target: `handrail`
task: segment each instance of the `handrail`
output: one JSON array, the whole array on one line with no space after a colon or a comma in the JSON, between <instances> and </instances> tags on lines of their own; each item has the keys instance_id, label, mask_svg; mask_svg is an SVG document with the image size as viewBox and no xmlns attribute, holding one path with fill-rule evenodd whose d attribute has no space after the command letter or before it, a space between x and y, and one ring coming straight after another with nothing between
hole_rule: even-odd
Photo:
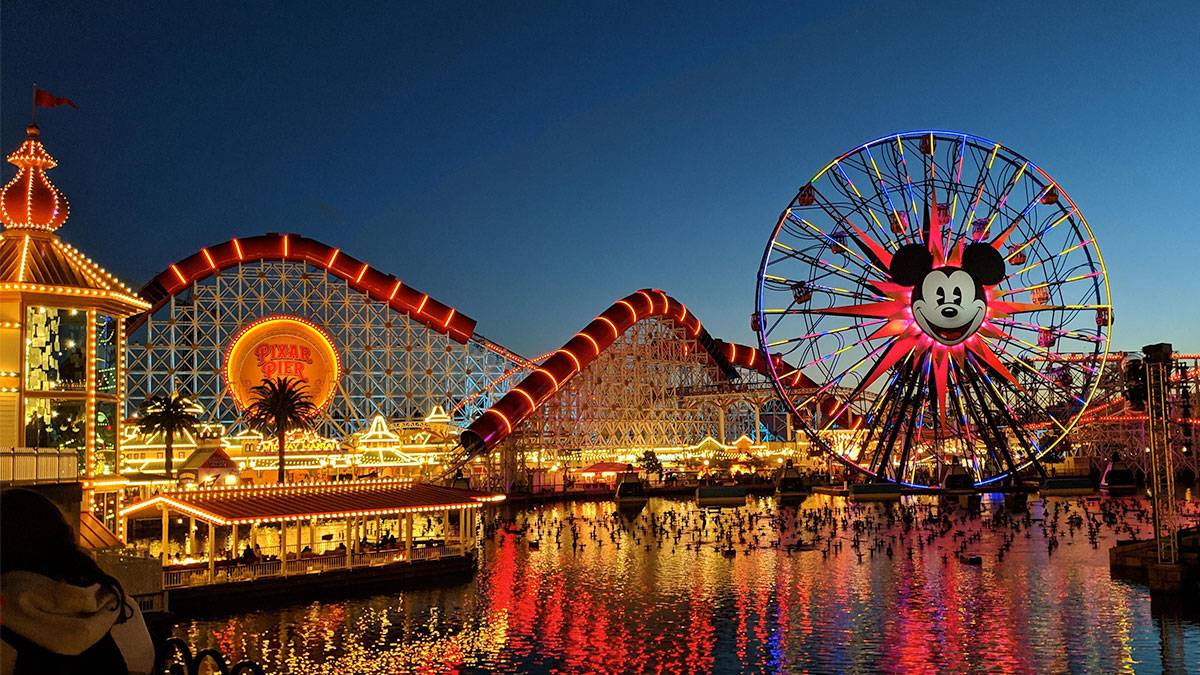
<instances>
[{"instance_id":1,"label":"handrail","mask_svg":"<svg viewBox=\"0 0 1200 675\"><path fill-rule=\"evenodd\" d=\"M258 664L249 660L242 660L231 666L222 652L214 648L202 649L193 654L189 645L182 638L172 637L164 641L158 651L160 655L155 665L154 673L166 675L200 675L206 661L211 661L217 671L223 675L241 675L247 673L258 675L265 675L263 668Z\"/></svg>"},{"instance_id":2,"label":"handrail","mask_svg":"<svg viewBox=\"0 0 1200 675\"><path fill-rule=\"evenodd\" d=\"M408 551L402 548L395 548L378 551L367 551L351 554L348 565L345 552L287 560L286 571L281 560L261 561L250 563L224 563L215 567L214 578L210 579L207 567L163 570L163 588L168 590L196 586L249 581L261 578L278 578L322 573L328 571L377 566L395 563L439 558L445 555L460 555L466 552L465 542L455 540L442 545L428 545Z\"/></svg>"}]
</instances>

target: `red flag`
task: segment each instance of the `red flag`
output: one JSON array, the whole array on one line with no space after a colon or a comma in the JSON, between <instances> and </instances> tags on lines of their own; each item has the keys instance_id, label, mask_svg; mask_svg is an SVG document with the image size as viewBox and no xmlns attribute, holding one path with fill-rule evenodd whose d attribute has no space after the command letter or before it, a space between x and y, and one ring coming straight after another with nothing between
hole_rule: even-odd
<instances>
[{"instance_id":1,"label":"red flag","mask_svg":"<svg viewBox=\"0 0 1200 675\"><path fill-rule=\"evenodd\" d=\"M40 89L35 89L35 104L37 107L48 108L56 107L64 105L68 105L78 110L78 106L70 99L56 96L47 91Z\"/></svg>"}]
</instances>

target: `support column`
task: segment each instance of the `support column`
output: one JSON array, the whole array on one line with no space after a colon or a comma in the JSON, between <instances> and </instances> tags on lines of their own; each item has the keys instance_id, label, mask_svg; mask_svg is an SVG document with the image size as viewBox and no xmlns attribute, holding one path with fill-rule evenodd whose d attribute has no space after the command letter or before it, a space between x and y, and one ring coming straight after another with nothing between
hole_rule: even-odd
<instances>
[{"instance_id":1,"label":"support column","mask_svg":"<svg viewBox=\"0 0 1200 675\"><path fill-rule=\"evenodd\" d=\"M727 410L724 405L719 405L718 432L719 437L718 440L720 444L725 445L726 441L725 438L726 434L725 419Z\"/></svg>"},{"instance_id":2,"label":"support column","mask_svg":"<svg viewBox=\"0 0 1200 675\"><path fill-rule=\"evenodd\" d=\"M408 559L413 559L413 546L414 542L413 523L413 512L408 512L405 517L405 540L408 553Z\"/></svg>"},{"instance_id":3,"label":"support column","mask_svg":"<svg viewBox=\"0 0 1200 675\"><path fill-rule=\"evenodd\" d=\"M230 555L230 559L237 559L240 554L239 545L239 525L235 523L232 525Z\"/></svg>"},{"instance_id":4,"label":"support column","mask_svg":"<svg viewBox=\"0 0 1200 675\"><path fill-rule=\"evenodd\" d=\"M281 565L281 575L287 577L287 548L286 544L287 540L287 520L280 520L280 533L279 538L280 544L279 549L279 557Z\"/></svg>"},{"instance_id":5,"label":"support column","mask_svg":"<svg viewBox=\"0 0 1200 675\"><path fill-rule=\"evenodd\" d=\"M215 531L214 524L210 521L208 524L208 540L207 544L208 554L208 579L210 584L215 583L215 558L216 554Z\"/></svg>"},{"instance_id":6,"label":"support column","mask_svg":"<svg viewBox=\"0 0 1200 675\"><path fill-rule=\"evenodd\" d=\"M309 518L309 547L314 555L317 554L315 541L316 541L315 531L316 529L316 522L315 518Z\"/></svg>"},{"instance_id":7,"label":"support column","mask_svg":"<svg viewBox=\"0 0 1200 675\"><path fill-rule=\"evenodd\" d=\"M351 540L351 526L349 516L344 521L346 560L346 566L348 569L352 567L352 558L353 546Z\"/></svg>"},{"instance_id":8,"label":"support column","mask_svg":"<svg viewBox=\"0 0 1200 675\"><path fill-rule=\"evenodd\" d=\"M169 511L166 507L160 506L161 516L161 549L160 553L161 563L164 567L168 564L169 542Z\"/></svg>"},{"instance_id":9,"label":"support column","mask_svg":"<svg viewBox=\"0 0 1200 675\"><path fill-rule=\"evenodd\" d=\"M756 401L753 405L754 409L754 428L753 439L756 444L760 442L760 421L761 417L759 404Z\"/></svg>"},{"instance_id":10,"label":"support column","mask_svg":"<svg viewBox=\"0 0 1200 675\"><path fill-rule=\"evenodd\" d=\"M467 509L463 506L459 511L459 540L460 554L466 554L466 527Z\"/></svg>"},{"instance_id":11,"label":"support column","mask_svg":"<svg viewBox=\"0 0 1200 675\"><path fill-rule=\"evenodd\" d=\"M257 523L251 523L249 535L250 539L250 544L252 551L254 550L257 545Z\"/></svg>"},{"instance_id":12,"label":"support column","mask_svg":"<svg viewBox=\"0 0 1200 675\"><path fill-rule=\"evenodd\" d=\"M188 522L189 526L187 542L187 549L186 553L190 556L195 554L197 552L195 539L196 523L194 517L189 517Z\"/></svg>"}]
</instances>

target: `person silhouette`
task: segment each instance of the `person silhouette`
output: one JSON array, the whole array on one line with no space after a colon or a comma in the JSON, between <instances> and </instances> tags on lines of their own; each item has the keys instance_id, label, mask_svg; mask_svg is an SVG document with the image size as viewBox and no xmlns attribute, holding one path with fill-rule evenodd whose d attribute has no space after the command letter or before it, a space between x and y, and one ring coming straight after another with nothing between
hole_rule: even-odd
<instances>
[{"instance_id":1,"label":"person silhouette","mask_svg":"<svg viewBox=\"0 0 1200 675\"><path fill-rule=\"evenodd\" d=\"M154 647L137 604L127 596L118 580L106 573L76 542L76 534L54 502L31 490L16 488L0 492L0 604L3 608L3 624L0 628L0 675L79 673L109 674L148 673L154 669Z\"/></svg>"}]
</instances>

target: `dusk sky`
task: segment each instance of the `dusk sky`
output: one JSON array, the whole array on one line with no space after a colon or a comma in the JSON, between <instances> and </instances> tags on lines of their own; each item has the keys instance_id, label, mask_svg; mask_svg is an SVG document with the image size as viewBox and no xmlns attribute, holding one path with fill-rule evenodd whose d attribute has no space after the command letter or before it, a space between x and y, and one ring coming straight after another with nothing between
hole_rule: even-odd
<instances>
[{"instance_id":1,"label":"dusk sky","mask_svg":"<svg viewBox=\"0 0 1200 675\"><path fill-rule=\"evenodd\" d=\"M1092 225L1109 268L1115 314L1114 349L1136 349L1153 340L1200 352L1200 226L1195 199L1200 187L1200 3L798 3L787 9L743 9L740 3L681 3L674 10L564 3L473 4L255 3L184 5L6 1L2 19L2 142L6 154L18 145L28 122L31 82L79 105L38 112L46 147L62 164L49 175L70 199L72 214L60 234L136 288L173 262L206 245L269 231L300 233L346 250L478 320L478 332L529 356L557 347L615 299L641 287L661 287L689 305L714 335L749 343L755 274L774 221L801 185L838 153L889 132L936 128L966 131L1002 142L1041 166L1070 193Z\"/></svg>"}]
</instances>

